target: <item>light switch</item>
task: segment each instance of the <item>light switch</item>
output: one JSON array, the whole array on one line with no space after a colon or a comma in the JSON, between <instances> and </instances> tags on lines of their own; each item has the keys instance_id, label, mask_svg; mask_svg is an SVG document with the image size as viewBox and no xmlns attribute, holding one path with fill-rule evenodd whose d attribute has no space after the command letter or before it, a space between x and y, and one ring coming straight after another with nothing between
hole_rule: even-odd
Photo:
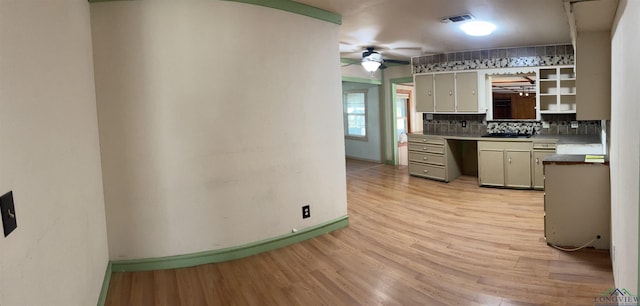
<instances>
[{"instance_id":1,"label":"light switch","mask_svg":"<svg viewBox=\"0 0 640 306\"><path fill-rule=\"evenodd\" d=\"M4 232L4 236L7 237L11 232L17 228L16 215L16 211L15 213L12 191L9 192L0 197L0 212L3 225Z\"/></svg>"}]
</instances>

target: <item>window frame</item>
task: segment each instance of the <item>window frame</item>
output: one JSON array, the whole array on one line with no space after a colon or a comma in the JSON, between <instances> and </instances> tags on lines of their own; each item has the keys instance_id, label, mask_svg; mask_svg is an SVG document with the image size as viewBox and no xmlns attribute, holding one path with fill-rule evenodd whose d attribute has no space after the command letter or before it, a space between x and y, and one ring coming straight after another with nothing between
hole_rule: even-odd
<instances>
[{"instance_id":1,"label":"window frame","mask_svg":"<svg viewBox=\"0 0 640 306\"><path fill-rule=\"evenodd\" d=\"M360 141L368 141L369 130L368 127L368 108L367 104L368 100L368 90L364 89L360 90L348 90L343 92L343 115L344 131L344 135L345 139L355 140ZM347 96L350 94L356 94L360 93L364 95L364 114L351 114L347 113ZM360 115L364 116L364 121L365 135L363 136L349 134L348 117L350 115Z\"/></svg>"}]
</instances>

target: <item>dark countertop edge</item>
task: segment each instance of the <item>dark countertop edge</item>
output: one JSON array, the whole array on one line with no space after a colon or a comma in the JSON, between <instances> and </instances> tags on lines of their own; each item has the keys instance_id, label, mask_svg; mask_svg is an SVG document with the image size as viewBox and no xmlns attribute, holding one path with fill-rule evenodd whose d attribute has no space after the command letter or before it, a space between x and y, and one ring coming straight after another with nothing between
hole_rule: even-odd
<instances>
[{"instance_id":1,"label":"dark countertop edge","mask_svg":"<svg viewBox=\"0 0 640 306\"><path fill-rule=\"evenodd\" d=\"M543 142L555 142L559 144L601 144L601 137L598 135L558 135L540 134L534 135L528 138L526 137L511 138L493 137L482 137L485 133L413 133L408 135L432 136L443 137L448 139L471 140L498 141L517 141L524 142L522 141Z\"/></svg>"},{"instance_id":2,"label":"dark countertop edge","mask_svg":"<svg viewBox=\"0 0 640 306\"><path fill-rule=\"evenodd\" d=\"M543 160L544 165L556 164L561 165L574 165L578 164L587 165L609 165L609 160L608 156L604 155L604 163L585 162L585 155L603 155L601 154L548 154Z\"/></svg>"}]
</instances>

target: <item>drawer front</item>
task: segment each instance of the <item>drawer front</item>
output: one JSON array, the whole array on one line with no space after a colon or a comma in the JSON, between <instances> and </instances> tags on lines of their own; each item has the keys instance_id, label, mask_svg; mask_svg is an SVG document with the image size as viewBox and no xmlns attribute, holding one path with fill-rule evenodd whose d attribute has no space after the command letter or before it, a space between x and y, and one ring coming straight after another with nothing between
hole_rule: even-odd
<instances>
[{"instance_id":1,"label":"drawer front","mask_svg":"<svg viewBox=\"0 0 640 306\"><path fill-rule=\"evenodd\" d=\"M533 149L536 150L556 150L557 145L554 143L533 143Z\"/></svg>"},{"instance_id":2,"label":"drawer front","mask_svg":"<svg viewBox=\"0 0 640 306\"><path fill-rule=\"evenodd\" d=\"M444 147L443 145L439 145L423 144L409 143L409 148L408 146L409 151L423 152L427 153L444 154Z\"/></svg>"},{"instance_id":3,"label":"drawer front","mask_svg":"<svg viewBox=\"0 0 640 306\"><path fill-rule=\"evenodd\" d=\"M514 142L502 141L478 141L478 150L520 150L524 151L531 150L532 146L532 142L518 142L512 141Z\"/></svg>"},{"instance_id":4,"label":"drawer front","mask_svg":"<svg viewBox=\"0 0 640 306\"><path fill-rule=\"evenodd\" d=\"M425 164L415 163L409 162L409 174L413 175L430 178L441 180L446 180L445 175L445 169L441 166Z\"/></svg>"},{"instance_id":5,"label":"drawer front","mask_svg":"<svg viewBox=\"0 0 640 306\"><path fill-rule=\"evenodd\" d=\"M443 165L445 164L444 155L427 153L411 152L409 152L408 157L409 161L419 162L432 164Z\"/></svg>"},{"instance_id":6,"label":"drawer front","mask_svg":"<svg viewBox=\"0 0 640 306\"><path fill-rule=\"evenodd\" d=\"M408 135L408 141L414 143L434 144L435 145L444 145L444 138L425 135L410 135L412 134Z\"/></svg>"}]
</instances>

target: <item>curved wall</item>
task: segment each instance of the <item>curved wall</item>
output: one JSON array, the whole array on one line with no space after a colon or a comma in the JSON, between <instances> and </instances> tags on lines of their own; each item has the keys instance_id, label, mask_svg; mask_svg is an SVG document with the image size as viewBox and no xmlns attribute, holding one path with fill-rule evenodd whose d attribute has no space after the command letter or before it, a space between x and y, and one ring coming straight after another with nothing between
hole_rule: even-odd
<instances>
[{"instance_id":1,"label":"curved wall","mask_svg":"<svg viewBox=\"0 0 640 306\"><path fill-rule=\"evenodd\" d=\"M191 253L241 245L274 237L339 218L347 214L341 93L337 25L308 17L264 7L233 2L205 0L183 1L120 1L91 4L91 13L98 112L110 257L114 260L157 257ZM311 204L312 218L301 219L301 205Z\"/></svg>"},{"instance_id":2,"label":"curved wall","mask_svg":"<svg viewBox=\"0 0 640 306\"><path fill-rule=\"evenodd\" d=\"M0 305L96 305L108 262L107 238L96 112L89 6L86 1L60 0L56 1L0 1L0 195L13 190L17 228L8 237L0 236Z\"/></svg>"}]
</instances>

